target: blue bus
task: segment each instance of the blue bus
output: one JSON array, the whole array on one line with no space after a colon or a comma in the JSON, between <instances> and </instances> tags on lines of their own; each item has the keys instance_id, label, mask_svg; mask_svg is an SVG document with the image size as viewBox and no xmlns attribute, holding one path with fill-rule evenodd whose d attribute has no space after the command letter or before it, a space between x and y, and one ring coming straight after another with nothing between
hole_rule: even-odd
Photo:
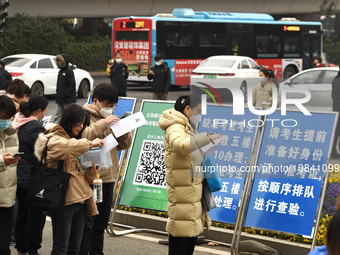
<instances>
[{"instance_id":1,"label":"blue bus","mask_svg":"<svg viewBox=\"0 0 340 255\"><path fill-rule=\"evenodd\" d=\"M307 22L299 21L293 18L284 18L277 21L271 16L267 14L249 13L203 12L195 12L191 9L181 8L175 8L171 14L160 14L150 17L123 17L114 19L112 26L112 56L118 50L122 53L125 63L129 66L130 80L137 81L147 81L146 76L154 60L154 56L158 53L162 54L171 71L172 85L190 85L190 76L193 70L206 58L215 55L236 55L252 57L260 65L274 70L278 78L287 78L300 71L312 67L314 57L321 55L322 41L321 22Z\"/></svg>"}]
</instances>

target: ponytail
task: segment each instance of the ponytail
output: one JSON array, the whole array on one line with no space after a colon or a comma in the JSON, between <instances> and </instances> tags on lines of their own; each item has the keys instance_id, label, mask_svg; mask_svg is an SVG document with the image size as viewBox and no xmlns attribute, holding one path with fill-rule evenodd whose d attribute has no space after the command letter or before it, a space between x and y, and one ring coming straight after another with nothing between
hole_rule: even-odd
<instances>
[{"instance_id":1,"label":"ponytail","mask_svg":"<svg viewBox=\"0 0 340 255\"><path fill-rule=\"evenodd\" d=\"M24 115L27 118L31 116L33 112L34 112L40 109L43 111L47 108L48 104L48 100L43 96L33 96L35 97L31 97L28 102L22 102L20 105L20 113Z\"/></svg>"},{"instance_id":2,"label":"ponytail","mask_svg":"<svg viewBox=\"0 0 340 255\"><path fill-rule=\"evenodd\" d=\"M182 113L183 113L183 111L189 104L190 108L193 108L200 104L201 104L201 98L199 95L193 94L189 96L187 95L181 96L177 99L174 107L175 109L176 110Z\"/></svg>"},{"instance_id":3,"label":"ponytail","mask_svg":"<svg viewBox=\"0 0 340 255\"><path fill-rule=\"evenodd\" d=\"M31 112L29 110L29 103L27 102L22 102L20 105L20 113L26 117L27 119L31 114Z\"/></svg>"},{"instance_id":4,"label":"ponytail","mask_svg":"<svg viewBox=\"0 0 340 255\"><path fill-rule=\"evenodd\" d=\"M190 96L186 95L182 96L181 96L176 100L174 108L176 108L174 109L180 112L183 113L183 111L187 105L190 105Z\"/></svg>"}]
</instances>

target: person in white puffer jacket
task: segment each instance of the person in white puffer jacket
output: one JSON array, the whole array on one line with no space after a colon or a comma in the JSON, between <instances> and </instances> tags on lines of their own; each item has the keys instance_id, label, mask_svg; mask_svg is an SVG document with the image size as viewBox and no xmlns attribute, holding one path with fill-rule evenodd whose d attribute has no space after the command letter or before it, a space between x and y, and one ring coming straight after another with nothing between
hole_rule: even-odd
<instances>
[{"instance_id":1,"label":"person in white puffer jacket","mask_svg":"<svg viewBox=\"0 0 340 255\"><path fill-rule=\"evenodd\" d=\"M16 172L16 164L20 158L19 156L13 157L18 151L18 142L17 131L11 124L12 119L16 113L16 109L13 100L4 95L0 97L0 224L1 228L0 235L0 255L10 255L10 248L9 250L12 229L13 217L13 208L16 196L17 181Z\"/></svg>"}]
</instances>

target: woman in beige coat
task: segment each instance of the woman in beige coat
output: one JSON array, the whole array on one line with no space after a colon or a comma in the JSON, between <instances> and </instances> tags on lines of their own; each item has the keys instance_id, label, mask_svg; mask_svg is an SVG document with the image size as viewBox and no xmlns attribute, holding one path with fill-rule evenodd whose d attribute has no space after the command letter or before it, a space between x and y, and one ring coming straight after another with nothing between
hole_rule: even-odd
<instances>
[{"instance_id":1,"label":"woman in beige coat","mask_svg":"<svg viewBox=\"0 0 340 255\"><path fill-rule=\"evenodd\" d=\"M48 137L49 139L47 145L47 155L46 160L47 166L53 169L57 169L60 160L64 160L63 171L71 174L65 200L65 207L51 214L53 230L53 244L52 255L73 254L78 254L79 252L86 214L91 216L99 213L93 198L93 192L90 185L96 176L96 171L94 167L91 171L83 171L80 164L79 157L93 147L102 146L104 141L98 138L92 141L85 139L79 139L83 130L87 115L83 108L75 104L71 104L63 113L59 124L47 131L45 135L39 135L35 145L35 153L38 159L41 159Z\"/></svg>"},{"instance_id":2,"label":"woman in beige coat","mask_svg":"<svg viewBox=\"0 0 340 255\"><path fill-rule=\"evenodd\" d=\"M18 145L17 130L11 125L11 121L15 114L16 110L14 103L9 97L2 95L4 96L0 96L0 224L1 228L0 233L0 254L11 254L9 247L10 243L12 229L13 215L13 206L15 201L17 184L16 169L16 163L20 158L13 155L18 152Z\"/></svg>"},{"instance_id":3,"label":"woman in beige coat","mask_svg":"<svg viewBox=\"0 0 340 255\"><path fill-rule=\"evenodd\" d=\"M200 97L181 96L177 99L174 109L164 111L159 120L159 125L165 132L164 142L165 150L165 154L164 159L166 167L167 196L169 201L168 206L168 220L166 229L169 234L169 254L183 255L192 254L194 250L195 243L197 236L203 232L204 228L209 228L211 224L210 219L206 211L203 211L201 202L202 196L202 185L203 177L198 173L193 174L197 165L201 166L205 154L199 149L220 136L197 132L197 126L200 121L201 108Z\"/></svg>"}]
</instances>

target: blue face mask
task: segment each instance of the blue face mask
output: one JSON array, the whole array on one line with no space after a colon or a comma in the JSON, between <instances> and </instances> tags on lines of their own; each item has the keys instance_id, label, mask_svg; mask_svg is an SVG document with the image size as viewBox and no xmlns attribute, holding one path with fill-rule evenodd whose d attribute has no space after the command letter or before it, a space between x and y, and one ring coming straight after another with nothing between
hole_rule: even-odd
<instances>
[{"instance_id":1,"label":"blue face mask","mask_svg":"<svg viewBox=\"0 0 340 255\"><path fill-rule=\"evenodd\" d=\"M262 77L260 77L260 82L262 83L264 83L268 80L266 78Z\"/></svg>"},{"instance_id":2,"label":"blue face mask","mask_svg":"<svg viewBox=\"0 0 340 255\"><path fill-rule=\"evenodd\" d=\"M7 119L0 119L0 129L6 130L11 124L12 121L9 119L5 120Z\"/></svg>"}]
</instances>

